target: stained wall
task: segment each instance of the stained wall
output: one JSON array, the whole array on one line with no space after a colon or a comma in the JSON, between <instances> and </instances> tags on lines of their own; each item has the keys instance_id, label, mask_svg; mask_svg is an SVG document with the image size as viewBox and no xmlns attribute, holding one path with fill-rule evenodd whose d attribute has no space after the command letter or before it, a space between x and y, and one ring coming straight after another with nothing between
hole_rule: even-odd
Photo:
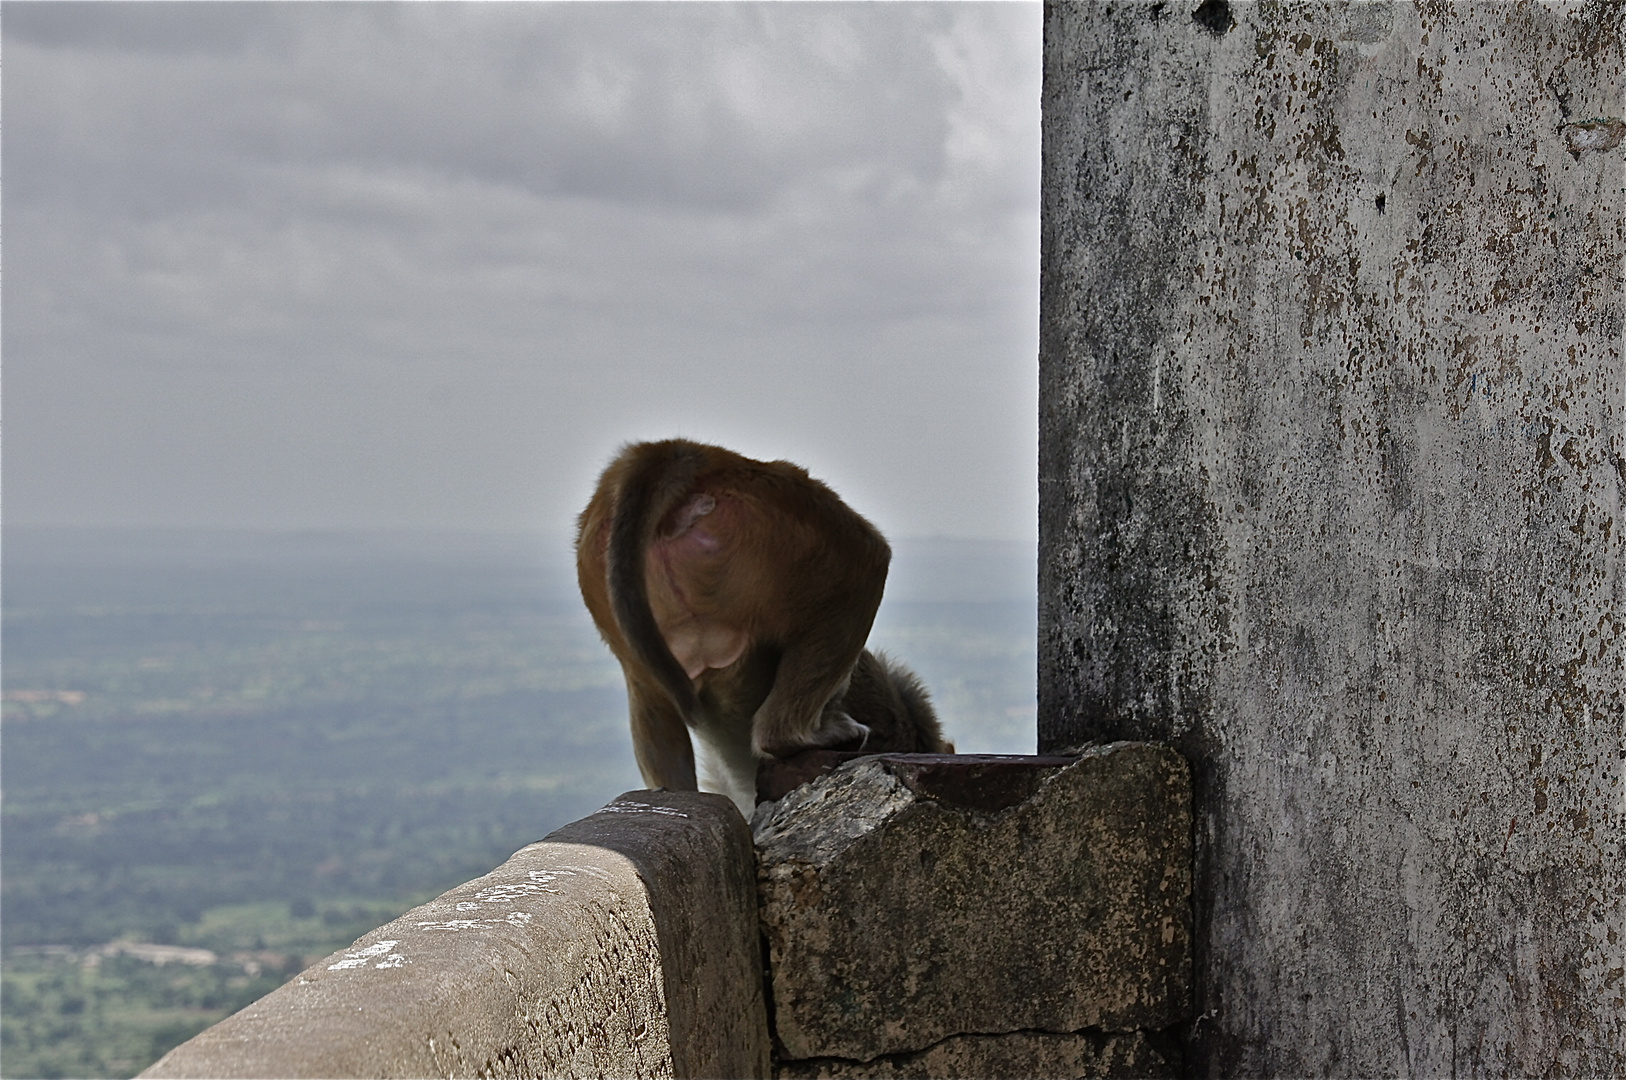
<instances>
[{"instance_id":1,"label":"stained wall","mask_svg":"<svg viewBox=\"0 0 1626 1080\"><path fill-rule=\"evenodd\" d=\"M1626 1072L1626 884L1622 618L1623 210L1626 170L1621 6L1596 4L1182 3L1057 4L1046 7L1041 295L1040 752L1111 738L1169 740L1193 761L1197 796L1196 1012L1190 1048L1198 1072L1225 1075L1616 1075Z\"/></svg>"}]
</instances>

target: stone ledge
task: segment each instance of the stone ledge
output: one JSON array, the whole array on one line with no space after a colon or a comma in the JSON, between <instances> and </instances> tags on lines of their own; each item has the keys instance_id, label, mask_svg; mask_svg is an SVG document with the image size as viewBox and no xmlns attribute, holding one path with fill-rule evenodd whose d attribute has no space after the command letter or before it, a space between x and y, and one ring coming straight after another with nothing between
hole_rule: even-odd
<instances>
[{"instance_id":1,"label":"stone ledge","mask_svg":"<svg viewBox=\"0 0 1626 1080\"><path fill-rule=\"evenodd\" d=\"M763 931L768 944L777 1056L786 1071L797 1061L828 1058L860 1062L928 1050L956 1037L1031 1032L1066 1036L1092 1028L1108 1034L1163 1030L1187 1018L1191 983L1191 788L1186 761L1166 746L1119 743L1089 749L1076 759L883 754L849 761L757 811L754 822Z\"/></svg>"},{"instance_id":2,"label":"stone ledge","mask_svg":"<svg viewBox=\"0 0 1626 1080\"><path fill-rule=\"evenodd\" d=\"M776 1080L939 1080L954 1077L1053 1077L1086 1080L1117 1078L1172 1078L1181 1075L1179 1051L1166 1049L1167 1040L1155 1040L1138 1031L1127 1033L1084 1032L1071 1034L1019 1032L1002 1035L956 1035L922 1051L880 1057L866 1063L834 1058L786 1061L775 1068Z\"/></svg>"},{"instance_id":3,"label":"stone ledge","mask_svg":"<svg viewBox=\"0 0 1626 1080\"><path fill-rule=\"evenodd\" d=\"M150 1077L294 1077L611 1075L616 1076L765 1076L769 1065L750 839L733 803L713 794L639 791L625 794L597 812L517 852L506 864L367 934L279 989L167 1054L141 1075Z\"/></svg>"},{"instance_id":4,"label":"stone ledge","mask_svg":"<svg viewBox=\"0 0 1626 1080\"><path fill-rule=\"evenodd\" d=\"M1031 796L1041 779L1078 759L1076 754L1046 755L910 754L869 754L859 751L808 750L783 760L769 760L758 767L758 800L776 801L803 784L810 783L850 761L884 756L892 773L913 790L941 802L990 812L1004 809Z\"/></svg>"}]
</instances>

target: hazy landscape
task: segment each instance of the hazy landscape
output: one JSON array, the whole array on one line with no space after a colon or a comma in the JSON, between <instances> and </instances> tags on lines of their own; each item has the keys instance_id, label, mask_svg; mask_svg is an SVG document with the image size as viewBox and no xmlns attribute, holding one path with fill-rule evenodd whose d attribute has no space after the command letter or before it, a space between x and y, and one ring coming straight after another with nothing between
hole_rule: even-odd
<instances>
[{"instance_id":1,"label":"hazy landscape","mask_svg":"<svg viewBox=\"0 0 1626 1080\"><path fill-rule=\"evenodd\" d=\"M577 599L564 541L514 536L383 533L277 533L7 528L4 537L3 910L0 1069L6 1077L131 1076L172 1046L384 920L498 863L514 850L640 783L630 754L620 676ZM1034 748L1034 556L1030 546L1009 543L899 540L888 595L871 639L923 675L961 752L1029 752Z\"/></svg>"}]
</instances>

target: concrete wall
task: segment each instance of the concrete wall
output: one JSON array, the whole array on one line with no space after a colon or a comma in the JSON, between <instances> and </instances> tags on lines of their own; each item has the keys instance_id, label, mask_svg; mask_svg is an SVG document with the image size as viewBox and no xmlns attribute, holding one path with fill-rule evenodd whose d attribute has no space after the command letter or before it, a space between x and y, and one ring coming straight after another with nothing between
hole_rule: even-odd
<instances>
[{"instance_id":1,"label":"concrete wall","mask_svg":"<svg viewBox=\"0 0 1626 1080\"><path fill-rule=\"evenodd\" d=\"M1061 3L1046 9L1042 255L1040 752L1092 739L1169 739L1194 762L1198 810L1196 1071L1232 1075L1625 1074L1622 599L1622 215L1625 168L1621 5L1508 3Z\"/></svg>"},{"instance_id":2,"label":"concrete wall","mask_svg":"<svg viewBox=\"0 0 1626 1080\"><path fill-rule=\"evenodd\" d=\"M731 802L720 795L634 791L519 852L501 867L375 930L254 1004L171 1051L141 1075L148 1077L362 1077L485 1076L747 1077L768 1075L769 1057L752 850L748 828Z\"/></svg>"}]
</instances>

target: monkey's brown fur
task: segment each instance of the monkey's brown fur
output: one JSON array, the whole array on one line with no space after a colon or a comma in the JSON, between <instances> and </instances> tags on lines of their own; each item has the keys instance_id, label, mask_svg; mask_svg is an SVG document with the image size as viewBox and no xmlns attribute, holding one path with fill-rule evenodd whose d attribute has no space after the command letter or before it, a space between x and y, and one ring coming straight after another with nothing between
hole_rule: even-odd
<instances>
[{"instance_id":1,"label":"monkey's brown fur","mask_svg":"<svg viewBox=\"0 0 1626 1080\"><path fill-rule=\"evenodd\" d=\"M882 652L874 652L865 649L854 667L847 690L831 704L870 730L866 739L829 746L830 749L855 750L878 753L954 753L953 744L946 741L926 688L915 674Z\"/></svg>"},{"instance_id":2,"label":"monkey's brown fur","mask_svg":"<svg viewBox=\"0 0 1626 1080\"><path fill-rule=\"evenodd\" d=\"M646 784L695 791L697 782L691 730L711 752L727 793L748 813L757 759L811 747L864 742L869 728L893 729L887 741L917 728L942 743L923 690L907 671L900 675L862 649L883 592L891 551L880 533L824 485L790 462L758 462L719 447L682 440L629 444L610 464L577 524L578 577L584 600L606 642L622 665L627 684L635 755ZM833 704L846 691L857 666L858 694Z\"/></svg>"}]
</instances>

